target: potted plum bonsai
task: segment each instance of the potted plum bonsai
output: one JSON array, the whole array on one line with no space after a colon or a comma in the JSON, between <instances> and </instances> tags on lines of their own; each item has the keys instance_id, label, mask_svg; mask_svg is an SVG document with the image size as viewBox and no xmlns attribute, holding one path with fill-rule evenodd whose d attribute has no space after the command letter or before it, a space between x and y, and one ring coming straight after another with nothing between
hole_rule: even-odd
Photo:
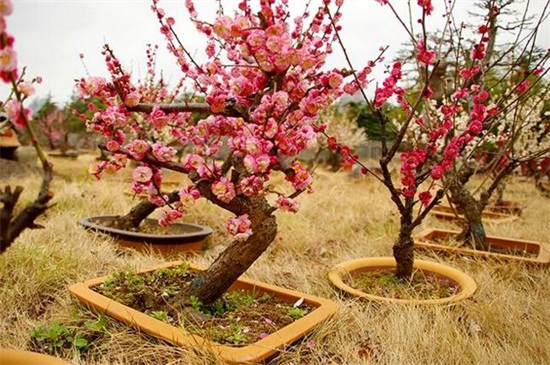
<instances>
[{"instance_id":1,"label":"potted plum bonsai","mask_svg":"<svg viewBox=\"0 0 550 365\"><path fill-rule=\"evenodd\" d=\"M324 67L334 36L325 6L302 13L292 22L287 1L261 1L253 5L243 1L233 17L219 13L212 24L200 20L191 0L186 3L191 20L206 38L206 62L199 64L176 35L174 18L166 16L155 0L152 7L166 37L169 49L175 56L184 79L205 102L182 101L170 103L146 102L110 48L106 47L104 53L111 80L95 77L83 79L77 84L83 97L99 97L105 105L88 123L90 129L100 133L107 139L104 147L113 154L113 160L92 166L92 172L99 177L103 171L117 171L125 167L127 159L141 163L133 170L133 188L135 192L147 191L150 206L163 209L159 224L169 225L181 218L197 199L202 198L235 215L227 220L227 229L234 239L208 268L175 267L187 281L153 296L155 313L162 312L170 324L151 317L151 310L139 311L114 292L109 296L109 288L120 287L132 273L120 274L73 285L69 289L78 299L95 308L172 343L194 347L201 343L230 363L262 361L309 332L337 310L334 302L306 294L240 278L271 244L278 233L275 211L296 212L300 204L295 199L304 192L311 192L312 177L295 157L311 145L318 132L316 125L320 111L345 92L355 92L358 87L356 81L344 82L348 72ZM210 317L196 308L208 308L211 314L229 306L219 304L220 298L243 289L271 298L274 303L282 302L297 320L285 326L272 323L245 346L238 347L213 343L211 339L188 332L194 328L207 333L210 327L203 323ZM175 149L169 146L137 137L126 140L139 127L134 121L137 115L156 131L166 130L182 144L191 148L180 161L175 161ZM174 171L189 179L189 183L170 194L162 193L162 169ZM140 283L155 275L167 275L164 268L148 270ZM230 151L219 161L220 150L225 147ZM193 118L194 113L204 114L198 121ZM325 0L326 7L340 7ZM274 177L283 182L275 187Z\"/></svg>"},{"instance_id":2,"label":"potted plum bonsai","mask_svg":"<svg viewBox=\"0 0 550 365\"><path fill-rule=\"evenodd\" d=\"M23 207L18 207L24 189L21 185L14 188L7 186L0 188L0 254L4 254L11 246L24 230L29 229L43 228L35 221L48 210L49 203L53 196L50 186L53 175L53 166L47 159L46 155L37 141L36 134L30 122L31 110L25 107L24 103L28 97L34 93L34 83L39 83L40 79L36 78L29 82L25 80L25 70L19 73L14 45L14 37L7 32L7 27L3 26L0 33L0 52L2 59L0 67L0 83L5 83L9 85L11 92L6 100L0 103L0 113L7 115L0 120L0 135L7 129L16 130L27 135L30 139L41 163L43 174L41 187L35 199ZM68 363L60 359L39 353L15 349L0 348L0 364L52 365L67 365ZM11 2L6 0L0 8L0 24L6 25L6 17L12 13L13 9Z\"/></svg>"},{"instance_id":3,"label":"potted plum bonsai","mask_svg":"<svg viewBox=\"0 0 550 365\"><path fill-rule=\"evenodd\" d=\"M488 25L489 44L486 62L486 71L476 77L492 88L491 103L501 107L502 111L483 123L483 130L473 147L462 150L457 158L461 165L459 173L455 176L443 176L449 188L448 195L451 206L440 207L445 211L436 213L438 217L460 217L464 227L461 232L446 230L428 229L419 235L419 247L442 251L516 260L520 262L546 264L550 262L550 247L545 243L486 235L483 223L517 220L519 213L495 212L491 205L491 198L495 196L496 207L510 211L514 207L513 202L504 202L502 198L506 179L521 165L541 161L550 154L550 140L548 132L548 122L544 117L544 106L550 89L544 79L546 74L544 68L548 61L549 55L547 51L528 53L528 49L535 49L536 31L543 18L539 18L533 30L523 26L516 31L528 33L521 36L529 40L524 43L507 45L494 51L498 16L505 13L504 9L494 10L489 2L483 2L492 20ZM440 245L434 240L448 241L453 238L461 245ZM471 180L479 169L485 174L478 183ZM457 124L463 123L467 118L463 116L456 119ZM490 62L497 57L504 62ZM515 208L521 208L516 203Z\"/></svg>"},{"instance_id":4,"label":"potted plum bonsai","mask_svg":"<svg viewBox=\"0 0 550 365\"><path fill-rule=\"evenodd\" d=\"M382 154L379 162L381 175L372 171L349 152L349 148L327 134L330 146L344 155L348 163L361 163L363 173L370 173L386 187L399 213L399 233L393 245L393 257L357 259L337 265L329 272L329 280L341 290L371 300L405 303L444 304L454 303L473 294L476 289L475 281L459 271L440 264L414 259L415 243L412 232L439 202L465 168L458 157L485 139L484 126L488 126L509 108L518 94L507 93L501 104L494 104L491 98L492 86L477 75L486 71L492 41L491 28L497 7L494 1L487 1L491 5L482 24L475 31L477 37L467 53L463 44L448 53L452 59L452 63L445 62L441 39L428 37L427 22L435 10L431 1L418 2L419 14L411 15L411 19L416 18L420 29L409 28L388 0L378 2L391 9L415 47L412 62L394 62L387 70L388 76L376 89L371 101L361 89L365 102L379 121L381 128ZM403 119L394 125L381 108L393 97L403 111ZM455 28L449 17L442 34L449 33L452 40L462 39L460 32L465 31L465 26ZM398 155L401 161L400 180L396 182L396 175L390 173L390 165ZM412 72L418 83L407 89L402 78L405 72ZM390 291L380 282L393 283L400 291ZM395 128L395 139L390 143L387 138L390 128ZM462 129L456 121L460 115L467 115ZM434 290L418 297L417 288L422 293L424 287ZM453 69L452 83L446 76L446 69ZM444 16L457 16L448 10ZM518 86L526 79L522 78L516 82ZM518 90L519 95L525 95L525 90ZM440 277L447 278L438 283Z\"/></svg>"},{"instance_id":5,"label":"potted plum bonsai","mask_svg":"<svg viewBox=\"0 0 550 365\"><path fill-rule=\"evenodd\" d=\"M165 170L157 169L153 177L151 168L134 159L135 168L133 177L151 175L148 183L137 185L132 181L132 190L124 192L141 199L137 199L138 203L126 214L121 216L113 215L103 215L80 218L79 224L89 230L109 235L116 238L116 242L121 246L147 252L151 251L157 253L166 254L202 251L206 245L206 239L213 231L210 227L189 223L179 222L168 225L163 223L164 229L159 230L159 226L155 219L147 218L161 206L165 204L169 205L180 200L179 189L165 194L166 201L162 200L165 193L159 195L161 182L160 177ZM168 90L162 77L156 78L156 56L158 47L148 44L146 52L147 62L147 68L146 77L142 80L138 80L135 92L141 96L140 101L144 103L157 103L170 104L177 98L182 86L182 82L178 83L172 90ZM137 113L129 115L128 123L133 126L126 130L126 140L156 141L154 143L171 146L180 144L178 139L172 135L169 128L159 127ZM96 178L100 178L100 172L105 170L108 166L121 165L127 163L127 158L121 154L111 160L107 159L102 164L92 164L89 170ZM174 179L168 180L163 174L162 183L163 187L172 188L180 182ZM101 150L112 154L117 145L109 141L106 145L100 146ZM91 97L100 108L105 105L101 98ZM112 55L112 51L106 46L104 52ZM84 121L89 119L86 114L81 114ZM156 202L152 196L156 196Z\"/></svg>"}]
</instances>

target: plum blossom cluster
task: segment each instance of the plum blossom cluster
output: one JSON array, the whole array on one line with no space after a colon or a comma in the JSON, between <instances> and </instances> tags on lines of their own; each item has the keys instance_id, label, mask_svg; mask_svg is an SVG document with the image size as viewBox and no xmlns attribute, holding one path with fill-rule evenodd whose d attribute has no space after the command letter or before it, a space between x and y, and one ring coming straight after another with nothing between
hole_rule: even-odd
<instances>
[{"instance_id":1,"label":"plum blossom cluster","mask_svg":"<svg viewBox=\"0 0 550 365\"><path fill-rule=\"evenodd\" d=\"M8 118L15 127L22 129L26 127L26 121L31 119L32 113L32 109L24 107L23 101L35 93L34 84L42 81L41 77L37 77L30 81L25 81L19 73L17 61L17 53L14 48L15 39L7 30L7 22L6 18L13 12L13 6L11 0L0 0L0 78L2 82L10 84L15 90L18 97L11 98L4 102L0 102L0 106L5 112Z\"/></svg>"},{"instance_id":2,"label":"plum blossom cluster","mask_svg":"<svg viewBox=\"0 0 550 365\"><path fill-rule=\"evenodd\" d=\"M294 197L303 191L311 191L312 175L295 159L298 154L315 143L319 131L314 127L321 111L346 92L354 92L365 85L370 66L358 72L359 83L345 80L348 73L339 69L326 69L324 65L336 35L326 9L334 5L330 0L322 1L316 11L308 10L298 16L291 16L287 1L258 1L254 8L248 1L241 1L233 16L219 14L213 23L201 22L192 1L186 1L187 10L198 31L206 37L206 61L199 65L175 35L176 20L166 15L158 1L154 0L152 7L160 23L161 31L166 37L168 50L174 55L183 75L181 84L192 85L194 92L202 95L209 109L200 111L209 115L197 121L193 120L192 108L167 109L163 93L159 91L156 98L145 100L142 88L132 85L130 76L109 48L104 51L106 64L111 74L111 80L96 78L82 79L78 85L82 97L98 97L107 106L88 121L89 128L107 137L107 148L117 156L122 155L142 163L141 173L135 173L134 186L142 186L153 179L158 168L171 168L188 175L202 195L223 207L229 206L242 197L263 196L274 192L277 196L271 207L293 212L299 209ZM136 118L157 132L167 133L189 150L180 163L173 162L173 150L160 140L155 143L142 134L132 135L139 127ZM282 172L295 192L283 197L272 190L270 179L276 171ZM241 239L250 235L247 219L242 214L227 224L228 230ZM168 222L186 213L187 203L169 206L162 222ZM121 169L123 164L111 161L94 168L92 172L98 177L102 171ZM341 1L337 1L332 16L335 24L339 22ZM149 110L139 109L147 103L154 104ZM221 153L228 148L229 154Z\"/></svg>"}]
</instances>

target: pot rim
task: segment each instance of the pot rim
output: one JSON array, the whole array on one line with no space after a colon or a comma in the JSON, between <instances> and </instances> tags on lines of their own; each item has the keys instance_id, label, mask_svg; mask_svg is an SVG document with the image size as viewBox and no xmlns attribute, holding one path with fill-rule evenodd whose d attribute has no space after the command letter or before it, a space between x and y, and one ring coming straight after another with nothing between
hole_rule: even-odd
<instances>
[{"instance_id":1,"label":"pot rim","mask_svg":"<svg viewBox=\"0 0 550 365\"><path fill-rule=\"evenodd\" d=\"M493 252L484 251L461 247L452 247L439 244L428 241L428 237L435 233L440 233L448 235L457 235L461 231L436 228L428 228L414 236L416 241L415 246L422 249L430 249L434 251L442 251L460 254L464 254L486 258L492 258L512 260L527 264L539 264L546 265L550 264L550 244L537 241L531 241L515 238L487 235L487 239L490 241L515 241L524 245L534 245L539 246L538 257L525 257Z\"/></svg>"},{"instance_id":2,"label":"pot rim","mask_svg":"<svg viewBox=\"0 0 550 365\"><path fill-rule=\"evenodd\" d=\"M210 227L189 223L173 223L173 225L188 226L198 229L196 230L198 231L185 233L162 235L128 231L101 225L93 222L96 219L110 220L118 216L113 215L101 215L82 218L77 222L86 229L103 233L133 241L150 241L156 244L168 243L172 243L176 241L181 243L192 242L196 242L205 238L214 232ZM150 218L146 218L145 221L150 221L155 222L155 220Z\"/></svg>"},{"instance_id":3,"label":"pot rim","mask_svg":"<svg viewBox=\"0 0 550 365\"><path fill-rule=\"evenodd\" d=\"M196 346L208 346L227 363L233 364L256 363L267 359L286 348L299 339L304 337L331 317L337 315L338 305L331 300L278 286L242 277L238 278L229 290L237 290L241 288L257 290L275 295L293 302L300 299L316 308L303 317L282 328L266 337L246 346L240 347L218 344L207 338L189 332L183 327L178 327L158 320L146 314L133 309L94 291L90 288L106 280L109 275L73 284L69 288L69 292L80 301L99 312L115 318L129 325L175 345L191 347ZM141 273L179 265L184 261L174 261L156 265L136 272ZM191 263L187 261L191 269L200 270L206 270L205 266Z\"/></svg>"},{"instance_id":4,"label":"pot rim","mask_svg":"<svg viewBox=\"0 0 550 365\"><path fill-rule=\"evenodd\" d=\"M369 257L351 260L339 264L335 266L329 271L328 276L332 284L341 290L350 294L373 301L402 304L439 305L448 305L455 304L473 295L477 288L477 285L471 277L461 271L446 265L429 261L417 259L414 260L414 268L428 271L445 277L454 281L459 285L460 291L456 294L446 298L434 299L398 299L379 296L363 292L353 288L345 283L343 279L352 272L360 269L369 267L376 268L392 268L396 266L396 262L394 257Z\"/></svg>"}]
</instances>

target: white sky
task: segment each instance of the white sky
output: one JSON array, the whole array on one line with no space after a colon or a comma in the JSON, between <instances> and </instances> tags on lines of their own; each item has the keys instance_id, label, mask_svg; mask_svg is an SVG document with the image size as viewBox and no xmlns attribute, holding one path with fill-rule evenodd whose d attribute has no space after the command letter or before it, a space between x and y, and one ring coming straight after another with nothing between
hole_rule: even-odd
<instances>
[{"instance_id":1,"label":"white sky","mask_svg":"<svg viewBox=\"0 0 550 365\"><path fill-rule=\"evenodd\" d=\"M158 30L158 21L150 9L150 0L13 0L14 12L7 19L8 32L16 37L15 47L18 54L18 65L27 67L27 79L40 75L45 80L37 88L37 96L44 97L50 92L56 102L65 103L73 92L74 80L86 75L79 57L80 52L85 55L85 62L91 75L107 76L101 53L103 43L108 42L125 67L131 67L134 73L144 70L146 42L160 45L156 69L162 69L165 79L177 79L180 75L173 59L165 50L164 41ZM389 8L381 6L373 0L346 0L343 7L342 36L355 67L359 68L378 54L378 47L389 44L395 52L406 38L402 28L391 14ZM160 0L160 6L176 19L176 29L181 29L178 34L188 49L201 54L203 49L202 36L198 35L189 24L183 0ZM212 19L215 13L216 0L194 0L200 17ZM539 34L539 46L550 49L550 19L546 20ZM472 9L473 0L458 0L456 15L460 21L469 21L465 9ZM331 55L329 66L344 65L344 59L338 45L335 54ZM548 0L530 0L534 15L539 13ZM305 0L289 0L296 14L302 13ZM400 12L406 17L406 0L393 0ZM221 0L228 15L238 0ZM429 18L429 24L442 24L441 14ZM0 84L0 98L5 99L8 90L5 84ZM433 0L436 11L443 11L443 0ZM417 7L413 0L413 8Z\"/></svg>"}]
</instances>

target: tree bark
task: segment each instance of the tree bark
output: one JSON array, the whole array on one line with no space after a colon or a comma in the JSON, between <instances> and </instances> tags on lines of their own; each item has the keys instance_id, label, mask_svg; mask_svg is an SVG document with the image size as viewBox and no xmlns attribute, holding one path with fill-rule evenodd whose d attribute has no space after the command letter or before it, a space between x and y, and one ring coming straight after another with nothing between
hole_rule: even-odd
<instances>
[{"instance_id":1,"label":"tree bark","mask_svg":"<svg viewBox=\"0 0 550 365\"><path fill-rule=\"evenodd\" d=\"M277 232L276 216L272 215L272 210L265 197L248 198L238 197L233 199L241 202L237 203L246 211L251 222L252 235L243 242L239 241L232 242L217 258L206 271L202 272L190 285L169 301L167 310L171 312L180 312L189 302L190 296L194 296L203 304L207 305L213 303L225 293L229 288L262 254L275 239Z\"/></svg>"},{"instance_id":2,"label":"tree bark","mask_svg":"<svg viewBox=\"0 0 550 365\"><path fill-rule=\"evenodd\" d=\"M405 280L410 280L413 272L414 256L414 241L412 237L412 232L413 228L412 221L411 208L409 212L402 213L399 235L392 248L394 257L396 261L396 270L395 274L397 278Z\"/></svg>"},{"instance_id":3,"label":"tree bark","mask_svg":"<svg viewBox=\"0 0 550 365\"><path fill-rule=\"evenodd\" d=\"M119 216L114 220L110 226L113 228L130 231L136 231L143 220L147 218L151 214L158 208L158 205L152 203L147 200L143 200L131 209L130 212L123 216ZM179 193L176 189L168 195L167 203L172 203L179 199Z\"/></svg>"},{"instance_id":4,"label":"tree bark","mask_svg":"<svg viewBox=\"0 0 550 365\"><path fill-rule=\"evenodd\" d=\"M487 243L487 239L482 220L481 218L483 209L482 204L476 200L464 186L464 185L459 182L454 182L450 189L452 202L457 209L458 213L463 214L465 219L464 226L462 232L458 234L457 239L464 242L464 244L479 250L489 251L489 247Z\"/></svg>"}]
</instances>

